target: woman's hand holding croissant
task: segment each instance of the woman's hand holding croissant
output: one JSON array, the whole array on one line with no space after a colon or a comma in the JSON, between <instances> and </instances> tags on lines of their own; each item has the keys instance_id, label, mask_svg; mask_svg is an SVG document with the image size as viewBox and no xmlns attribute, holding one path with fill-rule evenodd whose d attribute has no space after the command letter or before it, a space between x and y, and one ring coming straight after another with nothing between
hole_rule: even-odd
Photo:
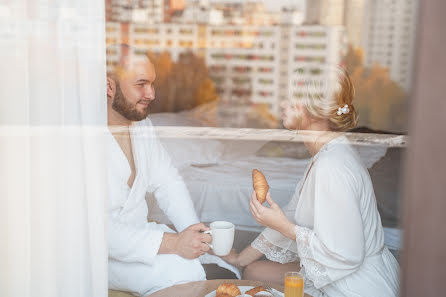
<instances>
[{"instance_id":1,"label":"woman's hand holding croissant","mask_svg":"<svg viewBox=\"0 0 446 297\"><path fill-rule=\"evenodd\" d=\"M295 240L294 224L290 222L281 209L272 199L269 192L266 197L266 201L269 203L270 207L266 207L260 204L256 197L256 193L253 191L250 201L250 210L252 215L257 222L262 225L275 230L281 233L285 236L293 240Z\"/></svg>"}]
</instances>

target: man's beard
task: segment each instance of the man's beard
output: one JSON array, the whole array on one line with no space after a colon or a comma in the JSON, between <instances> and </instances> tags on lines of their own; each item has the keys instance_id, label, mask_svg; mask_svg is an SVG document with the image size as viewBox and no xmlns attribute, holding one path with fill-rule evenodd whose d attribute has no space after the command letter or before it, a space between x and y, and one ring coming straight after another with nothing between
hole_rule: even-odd
<instances>
[{"instance_id":1,"label":"man's beard","mask_svg":"<svg viewBox=\"0 0 446 297\"><path fill-rule=\"evenodd\" d=\"M149 112L149 108L147 107L144 109L146 110L141 112L136 109L136 106L132 106L127 100L121 90L119 84L116 84L116 93L114 99L113 98L112 108L127 119L131 121L140 121L144 119L148 116Z\"/></svg>"}]
</instances>

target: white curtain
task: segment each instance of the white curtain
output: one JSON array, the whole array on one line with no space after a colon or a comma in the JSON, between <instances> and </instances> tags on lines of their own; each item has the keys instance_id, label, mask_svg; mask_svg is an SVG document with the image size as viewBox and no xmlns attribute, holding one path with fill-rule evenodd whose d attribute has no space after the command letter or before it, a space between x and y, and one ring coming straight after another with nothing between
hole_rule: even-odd
<instances>
[{"instance_id":1,"label":"white curtain","mask_svg":"<svg viewBox=\"0 0 446 297\"><path fill-rule=\"evenodd\" d=\"M105 39L104 0L0 0L0 296L41 297L96 297L107 296L107 259L105 206L107 194L104 131L106 127L106 92Z\"/></svg>"}]
</instances>

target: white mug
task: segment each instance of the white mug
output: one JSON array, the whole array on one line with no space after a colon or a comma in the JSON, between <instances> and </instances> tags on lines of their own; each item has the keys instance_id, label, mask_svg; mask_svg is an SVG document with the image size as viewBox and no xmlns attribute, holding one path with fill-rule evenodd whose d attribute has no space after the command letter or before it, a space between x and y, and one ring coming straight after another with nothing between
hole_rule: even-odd
<instances>
[{"instance_id":1,"label":"white mug","mask_svg":"<svg viewBox=\"0 0 446 297\"><path fill-rule=\"evenodd\" d=\"M203 232L212 235L212 240L211 244L208 244L212 249L215 254L219 256L224 256L229 254L231 250L233 245L235 228L234 224L229 222L223 221L216 221L210 224L211 230Z\"/></svg>"}]
</instances>

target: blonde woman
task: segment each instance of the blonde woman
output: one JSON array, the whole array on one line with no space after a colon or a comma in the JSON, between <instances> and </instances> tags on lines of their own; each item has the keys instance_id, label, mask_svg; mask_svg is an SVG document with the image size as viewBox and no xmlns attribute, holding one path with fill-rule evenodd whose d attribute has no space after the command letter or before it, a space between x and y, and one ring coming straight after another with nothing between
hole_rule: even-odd
<instances>
[{"instance_id":1,"label":"blonde woman","mask_svg":"<svg viewBox=\"0 0 446 297\"><path fill-rule=\"evenodd\" d=\"M313 157L289 204L282 210L268 193L267 198L270 207L261 205L253 192L250 202L250 210L252 215L259 224L267 227L254 241L239 254L234 251L225 258L228 262L244 268L244 279L268 280L283 283L284 272L300 270L305 278L305 291L315 297L322 296L336 297L367 296L393 297L398 295L398 263L384 244L384 234L371 180L366 168L362 163L357 153L342 132L354 127L357 122L357 116L353 105L354 89L348 74L339 67L325 67L324 72L328 80L320 82L306 76L299 80L293 93L299 96L300 100L282 104L284 127L312 136L304 139L305 145ZM265 255L268 261L258 261Z\"/></svg>"}]
</instances>

